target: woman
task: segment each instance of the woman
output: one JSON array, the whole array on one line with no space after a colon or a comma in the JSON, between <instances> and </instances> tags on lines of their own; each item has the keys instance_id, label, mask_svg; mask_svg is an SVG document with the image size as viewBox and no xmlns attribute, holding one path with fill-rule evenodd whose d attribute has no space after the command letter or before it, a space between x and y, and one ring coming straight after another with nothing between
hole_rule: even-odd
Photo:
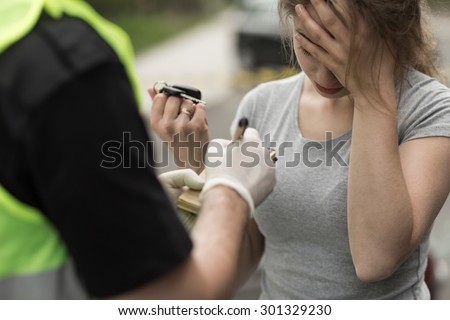
<instances>
[{"instance_id":1,"label":"woman","mask_svg":"<svg viewBox=\"0 0 450 320\"><path fill-rule=\"evenodd\" d=\"M253 225L249 229L249 270L255 267L264 253L262 268L262 299L429 299L429 293L424 280L431 226L450 191L450 90L432 77L437 76L434 55L423 20L423 2L419 0L374 1L370 0L279 0L279 9L282 25L290 29L292 45L302 72L290 78L261 85L247 94L240 105L236 120L244 116L278 152L277 185L273 193L256 211Z\"/></svg>"}]
</instances>

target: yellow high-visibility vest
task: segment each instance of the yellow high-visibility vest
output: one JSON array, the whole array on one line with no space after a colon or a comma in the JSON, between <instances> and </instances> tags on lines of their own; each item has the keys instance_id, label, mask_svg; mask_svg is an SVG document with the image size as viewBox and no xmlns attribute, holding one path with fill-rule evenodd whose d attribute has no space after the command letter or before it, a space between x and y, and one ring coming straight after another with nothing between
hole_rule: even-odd
<instances>
[{"instance_id":1,"label":"yellow high-visibility vest","mask_svg":"<svg viewBox=\"0 0 450 320\"><path fill-rule=\"evenodd\" d=\"M68 266L70 259L65 246L58 233L42 212L18 200L0 184L0 299L10 297L9 292L2 292L2 287L16 290L15 286L19 287L18 291L26 292L33 289L37 284L49 285L49 278L60 279L63 272L65 278L68 273L73 273L72 267ZM134 55L130 40L125 32L99 15L86 2L79 0L0 0L0 54L19 41L33 30L43 12L55 19L59 19L64 15L80 18L89 24L111 47L116 53L126 70L135 94L138 104L140 104L141 97L134 69ZM68 291L76 293L67 296L74 298L83 298L85 293L79 288L69 288ZM67 294L60 297L51 296L50 298L66 298ZM49 297L43 293L42 297Z\"/></svg>"}]
</instances>

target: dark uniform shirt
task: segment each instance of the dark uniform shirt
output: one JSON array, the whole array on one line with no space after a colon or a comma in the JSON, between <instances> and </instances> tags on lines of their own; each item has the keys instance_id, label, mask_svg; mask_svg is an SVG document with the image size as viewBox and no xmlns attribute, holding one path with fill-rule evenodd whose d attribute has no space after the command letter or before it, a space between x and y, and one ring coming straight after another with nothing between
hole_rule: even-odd
<instances>
[{"instance_id":1,"label":"dark uniform shirt","mask_svg":"<svg viewBox=\"0 0 450 320\"><path fill-rule=\"evenodd\" d=\"M159 183L152 167L152 143L138 112L133 92L123 67L110 47L85 23L77 19L65 17L57 21L43 17L31 33L0 55L0 183L16 198L41 210L57 228L75 263L80 280L90 294L101 297L122 293L155 279L181 263L190 252L192 244ZM146 148L136 148L136 143Z\"/></svg>"}]
</instances>

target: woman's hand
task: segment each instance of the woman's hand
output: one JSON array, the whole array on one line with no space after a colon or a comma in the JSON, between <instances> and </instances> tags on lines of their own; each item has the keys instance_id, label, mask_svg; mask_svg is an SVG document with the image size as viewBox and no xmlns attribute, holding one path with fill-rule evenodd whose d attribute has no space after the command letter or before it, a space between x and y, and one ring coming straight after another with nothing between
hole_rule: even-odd
<instances>
[{"instance_id":1,"label":"woman's hand","mask_svg":"<svg viewBox=\"0 0 450 320\"><path fill-rule=\"evenodd\" d=\"M332 7L323 0L311 0L312 7L307 8L300 4L296 6L297 20L295 35L296 41L318 61L331 71L339 81L356 99L360 96L365 97L372 97L381 101L387 89L391 94L394 88L394 71L395 61L390 48L375 32L369 30L362 16L356 13L352 29L348 10L358 10L354 8ZM312 18L313 10L315 18Z\"/></svg>"},{"instance_id":2,"label":"woman's hand","mask_svg":"<svg viewBox=\"0 0 450 320\"><path fill-rule=\"evenodd\" d=\"M194 105L193 102L182 98L171 96L162 93L158 93L152 88L148 90L153 102L151 113L151 127L163 141L167 143L173 152L176 165L181 168L190 168L199 174L203 169L203 159L207 144L209 140L208 125L206 115L206 106L201 103Z\"/></svg>"}]
</instances>

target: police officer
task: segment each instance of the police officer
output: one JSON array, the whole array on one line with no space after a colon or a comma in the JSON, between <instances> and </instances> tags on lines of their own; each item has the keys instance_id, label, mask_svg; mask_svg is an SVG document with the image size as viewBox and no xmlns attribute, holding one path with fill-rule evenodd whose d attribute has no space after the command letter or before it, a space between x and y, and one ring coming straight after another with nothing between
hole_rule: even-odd
<instances>
[{"instance_id":1,"label":"police officer","mask_svg":"<svg viewBox=\"0 0 450 320\"><path fill-rule=\"evenodd\" d=\"M275 182L273 166L242 168L238 166L242 153L234 151L233 167L219 166L207 168L207 178L203 191L203 205L199 220L189 237L177 218L173 208L152 168L152 146L138 112L139 93L132 67L132 50L127 37L120 29L103 19L81 0L0 0L0 141L0 299L71 299L116 297L123 298L229 298L235 288L238 271L240 245L251 209L270 193ZM180 170L161 177L167 188L177 191L185 185L199 189L204 183L192 170ZM107 141L121 141L121 156L114 170L101 165L105 159L101 151ZM254 130L247 130L243 140L261 142ZM145 154L132 146L136 141L150 147ZM129 134L133 141L123 142L124 133ZM256 150L264 157L266 151L261 147ZM225 148L226 142L220 141L218 145ZM195 112L205 112L200 105Z\"/></svg>"}]
</instances>

